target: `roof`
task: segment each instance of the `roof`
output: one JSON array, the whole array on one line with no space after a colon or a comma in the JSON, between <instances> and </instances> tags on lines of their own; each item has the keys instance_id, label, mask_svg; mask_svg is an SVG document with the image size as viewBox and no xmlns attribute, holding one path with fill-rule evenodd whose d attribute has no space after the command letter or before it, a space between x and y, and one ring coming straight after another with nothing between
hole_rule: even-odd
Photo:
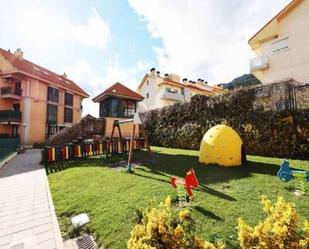
<instances>
[{"instance_id":1,"label":"roof","mask_svg":"<svg viewBox=\"0 0 309 249\"><path fill-rule=\"evenodd\" d=\"M179 82L174 81L168 78L163 77L159 76L154 76L157 77L158 77L164 80L163 82L159 83L159 85L166 84L175 85L180 87L189 88L192 90L193 90L206 93L212 94L213 93L220 92L224 91L219 87L212 86L208 86L212 89L210 90L208 90L204 88L197 86L199 85L186 84ZM149 75L146 73L143 78L140 84L137 89L140 89L145 81Z\"/></svg>"},{"instance_id":2,"label":"roof","mask_svg":"<svg viewBox=\"0 0 309 249\"><path fill-rule=\"evenodd\" d=\"M270 25L274 20L279 19L284 16L288 13L296 6L304 0L293 0L285 7L276 15L268 22L256 33L249 39L248 43L251 45L252 40L260 33Z\"/></svg>"},{"instance_id":3,"label":"roof","mask_svg":"<svg viewBox=\"0 0 309 249\"><path fill-rule=\"evenodd\" d=\"M17 57L13 54L5 50L0 48L0 54L15 67L18 71L10 73L19 73L38 79L43 82L55 84L66 89L68 89L84 97L89 97L89 94L87 93L74 82L61 75L59 75L47 69L29 61L25 59L21 59Z\"/></svg>"},{"instance_id":4,"label":"roof","mask_svg":"<svg viewBox=\"0 0 309 249\"><path fill-rule=\"evenodd\" d=\"M113 96L120 97L141 101L145 98L144 97L132 90L128 88L122 84L118 82L117 82L100 94L94 98L93 99L94 102L98 102L102 100L107 96Z\"/></svg>"},{"instance_id":5,"label":"roof","mask_svg":"<svg viewBox=\"0 0 309 249\"><path fill-rule=\"evenodd\" d=\"M175 85L180 87L189 88L192 90L193 90L197 91L211 94L215 92L220 92L223 90L220 88L214 87L210 87L213 89L212 90L208 90L204 88L197 86L199 85L195 85L188 83L190 84L185 84L168 79L164 78L163 79L165 80L158 85L164 84L168 84Z\"/></svg>"}]
</instances>

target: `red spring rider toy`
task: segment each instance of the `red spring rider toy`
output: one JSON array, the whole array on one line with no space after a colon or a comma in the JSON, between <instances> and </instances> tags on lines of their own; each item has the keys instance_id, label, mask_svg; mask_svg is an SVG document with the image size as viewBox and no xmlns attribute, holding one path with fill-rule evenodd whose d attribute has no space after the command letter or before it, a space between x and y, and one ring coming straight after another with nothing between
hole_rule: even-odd
<instances>
[{"instance_id":1,"label":"red spring rider toy","mask_svg":"<svg viewBox=\"0 0 309 249\"><path fill-rule=\"evenodd\" d=\"M189 197L192 198L193 196L192 188L195 188L199 186L198 181L196 177L194 169L190 169L186 174L185 179L177 179L176 175L171 178L171 183L173 187L177 189L178 188L177 184L179 184L183 185Z\"/></svg>"}]
</instances>

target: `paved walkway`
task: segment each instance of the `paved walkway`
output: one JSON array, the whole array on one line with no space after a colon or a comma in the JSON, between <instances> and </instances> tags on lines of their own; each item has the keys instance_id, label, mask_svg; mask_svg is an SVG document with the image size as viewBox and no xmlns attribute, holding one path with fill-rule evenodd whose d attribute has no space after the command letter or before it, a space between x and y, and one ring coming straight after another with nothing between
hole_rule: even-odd
<instances>
[{"instance_id":1,"label":"paved walkway","mask_svg":"<svg viewBox=\"0 0 309 249\"><path fill-rule=\"evenodd\" d=\"M30 150L25 153L18 155L2 168L0 168L0 249L63 249L63 244L52 201L44 167L39 164L40 158L40 150Z\"/></svg>"}]
</instances>

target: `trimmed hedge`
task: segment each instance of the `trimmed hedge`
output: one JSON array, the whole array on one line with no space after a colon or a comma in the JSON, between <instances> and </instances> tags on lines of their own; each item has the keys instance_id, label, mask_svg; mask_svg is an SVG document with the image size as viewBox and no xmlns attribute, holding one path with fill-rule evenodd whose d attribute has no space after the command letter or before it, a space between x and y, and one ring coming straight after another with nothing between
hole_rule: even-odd
<instances>
[{"instance_id":1,"label":"trimmed hedge","mask_svg":"<svg viewBox=\"0 0 309 249\"><path fill-rule=\"evenodd\" d=\"M238 131L244 143L247 154L276 157L290 158L309 159L309 127L308 122L309 110L284 111L280 112L274 111L266 111L256 108L255 104L256 94L256 88L251 88L212 97L197 95L193 97L190 103L178 104L147 112L142 115L144 124L148 133L149 140L152 145L188 149L199 149L200 142L203 136L208 129L217 124L226 124Z\"/></svg>"}]
</instances>

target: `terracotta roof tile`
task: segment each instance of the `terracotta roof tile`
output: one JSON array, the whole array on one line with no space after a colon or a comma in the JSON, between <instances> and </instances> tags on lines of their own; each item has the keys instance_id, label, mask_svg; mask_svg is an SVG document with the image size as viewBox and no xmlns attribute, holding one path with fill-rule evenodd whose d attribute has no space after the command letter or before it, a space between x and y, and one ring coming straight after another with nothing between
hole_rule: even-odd
<instances>
[{"instance_id":1,"label":"terracotta roof tile","mask_svg":"<svg viewBox=\"0 0 309 249\"><path fill-rule=\"evenodd\" d=\"M144 99L144 97L132 90L128 88L122 84L118 82L117 82L100 94L94 98L93 99L94 102L98 102L103 99L103 97L107 95L111 96L115 96L124 97L137 100L140 101Z\"/></svg>"},{"instance_id":2,"label":"terracotta roof tile","mask_svg":"<svg viewBox=\"0 0 309 249\"><path fill-rule=\"evenodd\" d=\"M72 80L68 79L65 77L57 74L49 70L31 62L25 59L20 59L18 58L13 54L5 50L0 48L0 54L7 60L18 70L22 73L25 73L33 77L38 78L42 81L44 81L50 83L54 83L67 89L74 91L84 97L89 97L88 93L87 93L74 82Z\"/></svg>"}]
</instances>

